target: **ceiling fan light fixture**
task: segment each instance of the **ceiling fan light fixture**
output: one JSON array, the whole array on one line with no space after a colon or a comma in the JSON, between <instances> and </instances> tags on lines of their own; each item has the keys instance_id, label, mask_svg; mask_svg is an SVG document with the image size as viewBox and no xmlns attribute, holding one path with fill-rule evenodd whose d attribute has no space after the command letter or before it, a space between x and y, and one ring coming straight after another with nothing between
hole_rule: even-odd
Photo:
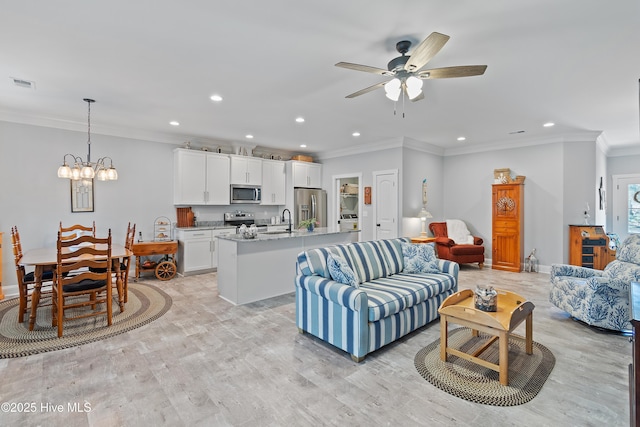
<instances>
[{"instance_id":1,"label":"ceiling fan light fixture","mask_svg":"<svg viewBox=\"0 0 640 427\"><path fill-rule=\"evenodd\" d=\"M407 93L411 101L412 100L419 96L422 92L423 81L418 78L414 76L409 76L406 80Z\"/></svg>"},{"instance_id":2,"label":"ceiling fan light fixture","mask_svg":"<svg viewBox=\"0 0 640 427\"><path fill-rule=\"evenodd\" d=\"M384 84L384 86L387 98L388 98L394 101L398 101L401 91L401 82L399 78L395 78Z\"/></svg>"}]
</instances>

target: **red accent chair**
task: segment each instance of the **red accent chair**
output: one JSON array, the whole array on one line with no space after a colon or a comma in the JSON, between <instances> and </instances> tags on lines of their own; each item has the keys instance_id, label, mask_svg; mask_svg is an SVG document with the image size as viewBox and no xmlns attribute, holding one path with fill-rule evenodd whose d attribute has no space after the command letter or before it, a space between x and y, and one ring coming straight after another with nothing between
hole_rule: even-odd
<instances>
[{"instance_id":1,"label":"red accent chair","mask_svg":"<svg viewBox=\"0 0 640 427\"><path fill-rule=\"evenodd\" d=\"M484 264L484 252L483 239L479 237L473 236L474 244L456 244L453 240L448 237L447 230L447 222L433 222L429 224L429 228L435 237L437 253L439 258L456 262L460 264L471 263L478 263L480 269L482 269Z\"/></svg>"}]
</instances>

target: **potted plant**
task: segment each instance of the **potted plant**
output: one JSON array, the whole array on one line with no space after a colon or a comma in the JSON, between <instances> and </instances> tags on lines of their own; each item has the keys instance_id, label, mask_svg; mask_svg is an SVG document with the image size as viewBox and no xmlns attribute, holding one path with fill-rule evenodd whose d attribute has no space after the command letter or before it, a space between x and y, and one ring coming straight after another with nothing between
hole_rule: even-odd
<instances>
[{"instance_id":1,"label":"potted plant","mask_svg":"<svg viewBox=\"0 0 640 427\"><path fill-rule=\"evenodd\" d=\"M301 229L301 228L305 228L310 232L314 231L315 226L319 226L320 225L316 218L311 218L309 219L300 221L298 228Z\"/></svg>"}]
</instances>

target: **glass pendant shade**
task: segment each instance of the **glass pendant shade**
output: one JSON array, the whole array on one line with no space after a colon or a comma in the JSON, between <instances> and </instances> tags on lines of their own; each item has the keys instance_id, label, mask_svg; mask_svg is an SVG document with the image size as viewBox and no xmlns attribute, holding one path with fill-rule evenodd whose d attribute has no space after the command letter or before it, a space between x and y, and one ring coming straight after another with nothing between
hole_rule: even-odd
<instances>
[{"instance_id":1,"label":"glass pendant shade","mask_svg":"<svg viewBox=\"0 0 640 427\"><path fill-rule=\"evenodd\" d=\"M395 77L384 85L387 98L388 98L394 101L398 101L401 91L401 81Z\"/></svg>"},{"instance_id":2,"label":"glass pendant shade","mask_svg":"<svg viewBox=\"0 0 640 427\"><path fill-rule=\"evenodd\" d=\"M65 162L62 166L60 166L57 173L59 178L71 178L72 174L71 169Z\"/></svg>"},{"instance_id":3,"label":"glass pendant shade","mask_svg":"<svg viewBox=\"0 0 640 427\"><path fill-rule=\"evenodd\" d=\"M97 179L101 181L105 181L108 180L107 172L108 171L104 169L100 169L97 174Z\"/></svg>"},{"instance_id":4,"label":"glass pendant shade","mask_svg":"<svg viewBox=\"0 0 640 427\"><path fill-rule=\"evenodd\" d=\"M75 165L73 169L71 169L71 179L75 180L79 180L81 177L81 171L79 167Z\"/></svg>"},{"instance_id":5,"label":"glass pendant shade","mask_svg":"<svg viewBox=\"0 0 640 427\"><path fill-rule=\"evenodd\" d=\"M421 94L422 90L423 82L422 80L414 76L407 77L406 83L407 93L410 99L412 100Z\"/></svg>"},{"instance_id":6,"label":"glass pendant shade","mask_svg":"<svg viewBox=\"0 0 640 427\"><path fill-rule=\"evenodd\" d=\"M108 180L117 180L118 178L118 174L116 169L112 166L107 170L107 176Z\"/></svg>"},{"instance_id":7,"label":"glass pendant shade","mask_svg":"<svg viewBox=\"0 0 640 427\"><path fill-rule=\"evenodd\" d=\"M84 179L90 179L94 178L95 174L95 172L91 166L87 164L85 164L82 168L80 173L80 177Z\"/></svg>"}]
</instances>

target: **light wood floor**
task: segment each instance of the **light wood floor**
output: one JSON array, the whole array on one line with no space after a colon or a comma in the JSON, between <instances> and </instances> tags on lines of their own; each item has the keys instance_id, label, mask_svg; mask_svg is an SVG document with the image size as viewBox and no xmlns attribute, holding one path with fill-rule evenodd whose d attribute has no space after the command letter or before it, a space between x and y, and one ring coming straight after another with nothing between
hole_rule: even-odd
<instances>
[{"instance_id":1,"label":"light wood floor","mask_svg":"<svg viewBox=\"0 0 640 427\"><path fill-rule=\"evenodd\" d=\"M548 274L502 272L463 265L460 275L460 289L473 288L480 282L519 293L534 302L534 339L549 348L556 357L556 366L538 396L525 405L503 408L470 403L445 393L424 380L414 367L414 354L440 336L438 320L367 357L363 363L355 364L347 354L307 335L298 334L294 321L295 305L293 294L245 306L234 306L217 297L215 273L176 279L169 282L148 281L164 288L173 298L173 307L163 317L139 329L103 341L79 347L22 358L0 360L0 401L14 404L34 402L37 406L35 414L0 413L0 425L23 426L41 425L56 426L208 426L215 425L254 426L380 425L469 426L628 426L628 365L631 360L631 346L627 336L599 332L571 319L548 302ZM69 412L68 404L90 405L91 412ZM62 414L47 405L63 405Z\"/></svg>"}]
</instances>

